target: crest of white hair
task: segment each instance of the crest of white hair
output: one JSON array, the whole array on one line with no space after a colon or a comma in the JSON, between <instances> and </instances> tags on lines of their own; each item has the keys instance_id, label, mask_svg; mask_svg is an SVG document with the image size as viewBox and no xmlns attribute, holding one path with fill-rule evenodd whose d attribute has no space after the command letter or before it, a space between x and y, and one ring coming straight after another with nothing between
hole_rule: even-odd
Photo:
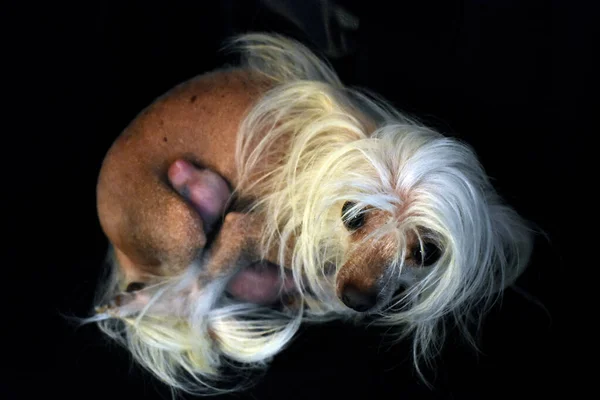
<instances>
[{"instance_id":1,"label":"crest of white hair","mask_svg":"<svg viewBox=\"0 0 600 400\"><path fill-rule=\"evenodd\" d=\"M409 211L403 219L391 218L374 236L394 232L399 249L397 259L391 261L399 277L403 269L405 234L410 230L431 232L444 254L429 274L415 282L408 292L393 299L391 306L382 311L376 322L401 328L397 337L413 333L415 361L429 358L443 337L440 322L444 316L451 315L462 328L474 307L491 303L502 288L516 279L528 261L531 245L527 227L512 209L503 205L489 183L473 152L465 145L445 137L405 117L383 101L343 86L333 70L300 43L274 35L250 34L237 37L231 44L244 54L243 65L271 79L275 86L250 110L240 128L236 158L240 175L236 192L258 198L251 208L266 218L261 249L265 257L272 245L279 247L280 265L288 258L298 287L302 290L305 306L295 311L280 312L255 305L229 301L222 296L225 279L213 282L193 295L178 313L163 315L152 313L152 305L186 292L200 278L201 266L192 266L185 274L164 280L146 308L134 315L98 315L88 320L98 322L105 333L121 342L143 366L173 388L196 393L241 389L241 384L227 390L219 386L221 368L227 360L234 360L238 369L262 367L291 341L302 321L320 321L335 318L357 318L334 295L335 274L325 274L325 266L340 267L347 259L349 235L341 222L341 207L346 200L356 202L351 214L366 206L389 211L391 216L400 206ZM116 271L100 294L103 302L125 288Z\"/></svg>"},{"instance_id":2,"label":"crest of white hair","mask_svg":"<svg viewBox=\"0 0 600 400\"><path fill-rule=\"evenodd\" d=\"M451 316L468 339L467 319L483 315L505 287L515 281L529 260L532 245L530 231L525 221L497 195L472 149L465 144L437 133L400 113L384 101L344 86L330 67L302 46L276 36L250 35L239 39L247 57L246 63L278 83L249 113L241 126L237 152L240 192L257 193L253 211L263 214L265 221L262 249L265 256L273 244L280 247L280 265L287 258L299 288L306 290L311 301L305 313L305 321L332 315L357 317L335 297L335 275L325 274L325 266L343 266L348 254L348 233L342 224L341 209L346 200L356 203L351 214L365 207L388 211L391 219L376 232L371 232L371 238L394 232L398 246L398 257L390 262L401 276L407 232L411 230L419 237L426 231L443 250L443 256L425 277L416 282L408 292L396 298L375 322L400 327L400 337L413 333L415 361L432 357L443 337L442 317ZM403 218L396 218L398 209L403 209ZM408 303L410 307L395 307Z\"/></svg>"}]
</instances>

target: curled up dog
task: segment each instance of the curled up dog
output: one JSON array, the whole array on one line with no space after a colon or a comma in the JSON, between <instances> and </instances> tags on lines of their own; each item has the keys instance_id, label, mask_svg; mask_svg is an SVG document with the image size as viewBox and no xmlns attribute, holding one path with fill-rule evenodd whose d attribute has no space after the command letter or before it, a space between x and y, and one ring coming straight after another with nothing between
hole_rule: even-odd
<instances>
[{"instance_id":1,"label":"curled up dog","mask_svg":"<svg viewBox=\"0 0 600 400\"><path fill-rule=\"evenodd\" d=\"M431 357L443 339L441 322L450 318L467 332L467 321L480 316L523 271L531 255L532 239L528 224L498 196L472 148L404 116L383 100L344 85L329 66L301 44L281 36L250 34L238 37L230 44L244 56L239 66L210 72L177 86L157 100L135 118L106 154L98 182L98 210L102 227L111 244L112 266L109 279L102 283L95 315L88 320L97 322L105 333L125 344L138 362L175 389L204 393L220 390L221 368L231 360L243 368L263 367L290 343L302 323L342 319L358 322L364 320L396 328L398 337L411 337L415 362Z\"/></svg>"}]
</instances>

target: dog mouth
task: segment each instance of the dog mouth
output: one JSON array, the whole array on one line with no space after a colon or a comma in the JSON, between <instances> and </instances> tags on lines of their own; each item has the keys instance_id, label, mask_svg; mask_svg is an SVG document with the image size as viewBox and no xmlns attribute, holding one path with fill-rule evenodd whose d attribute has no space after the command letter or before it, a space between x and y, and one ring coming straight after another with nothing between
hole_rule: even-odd
<instances>
[{"instance_id":1,"label":"dog mouth","mask_svg":"<svg viewBox=\"0 0 600 400\"><path fill-rule=\"evenodd\" d=\"M291 271L286 269L282 272L281 267L269 262L264 261L253 263L243 268L234 275L229 281L226 287L226 293L235 300L266 306L273 306L283 302L288 302L298 294L294 280Z\"/></svg>"}]
</instances>

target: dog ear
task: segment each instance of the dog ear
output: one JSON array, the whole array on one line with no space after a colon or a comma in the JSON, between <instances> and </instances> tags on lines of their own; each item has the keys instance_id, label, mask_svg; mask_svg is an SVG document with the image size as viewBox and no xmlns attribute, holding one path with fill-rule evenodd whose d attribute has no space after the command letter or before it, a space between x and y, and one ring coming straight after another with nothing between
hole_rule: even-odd
<instances>
[{"instance_id":1,"label":"dog ear","mask_svg":"<svg viewBox=\"0 0 600 400\"><path fill-rule=\"evenodd\" d=\"M533 234L534 232L529 223L524 220L514 209L504 204L498 203L490 205L490 212L493 235L493 275L495 278L495 289L499 290L503 290L514 283L523 272L530 260L533 244Z\"/></svg>"}]
</instances>

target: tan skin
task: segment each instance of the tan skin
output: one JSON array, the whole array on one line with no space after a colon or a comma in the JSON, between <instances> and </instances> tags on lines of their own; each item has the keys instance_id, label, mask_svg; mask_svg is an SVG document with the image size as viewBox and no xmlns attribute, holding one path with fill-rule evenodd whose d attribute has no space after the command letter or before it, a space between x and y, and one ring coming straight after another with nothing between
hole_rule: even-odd
<instances>
[{"instance_id":1,"label":"tan skin","mask_svg":"<svg viewBox=\"0 0 600 400\"><path fill-rule=\"evenodd\" d=\"M206 235L221 216L235 181L234 150L238 126L245 113L268 87L264 81L240 69L219 71L195 78L176 87L158 99L135 118L114 143L104 159L97 185L97 203L99 219L103 230L114 247L117 259L128 283L148 280L155 276L167 276L181 272L199 255L206 243ZM240 217L231 215L222 233L226 236L240 238L231 242L231 249L223 249L221 259L235 257L241 245L240 226L232 226Z\"/></svg>"}]
</instances>

